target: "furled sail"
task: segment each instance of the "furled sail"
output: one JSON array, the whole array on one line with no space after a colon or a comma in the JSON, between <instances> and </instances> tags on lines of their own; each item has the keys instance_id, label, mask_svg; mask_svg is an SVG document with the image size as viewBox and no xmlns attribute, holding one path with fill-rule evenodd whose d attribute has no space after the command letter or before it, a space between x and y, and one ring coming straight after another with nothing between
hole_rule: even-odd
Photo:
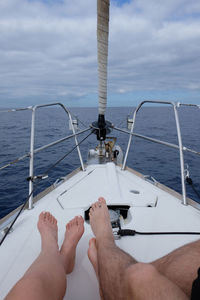
<instances>
[{"instance_id":1,"label":"furled sail","mask_svg":"<svg viewBox=\"0 0 200 300\"><path fill-rule=\"evenodd\" d=\"M97 12L98 16L97 21L97 31L98 53L98 82L99 111L99 115L104 115L106 110L107 96L107 68L108 50L108 46L109 24L109 12L110 0L97 0Z\"/></svg>"}]
</instances>

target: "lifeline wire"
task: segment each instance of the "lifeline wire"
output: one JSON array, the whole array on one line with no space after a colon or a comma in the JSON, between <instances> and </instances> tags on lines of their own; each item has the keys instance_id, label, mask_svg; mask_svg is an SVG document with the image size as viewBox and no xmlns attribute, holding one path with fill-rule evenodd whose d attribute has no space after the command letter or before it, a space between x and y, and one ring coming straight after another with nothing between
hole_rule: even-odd
<instances>
[{"instance_id":1,"label":"lifeline wire","mask_svg":"<svg viewBox=\"0 0 200 300\"><path fill-rule=\"evenodd\" d=\"M32 191L28 196L25 202L20 209L17 215L7 230L4 236L0 242L0 246L1 246L8 234L17 220L21 213L25 207L29 199L32 195L36 188L39 184L40 181L42 180L43 176L48 174L48 172L64 159L68 155L75 149L84 141L94 132L92 131L82 140L66 154L60 159L44 173L44 175L39 178L38 178L39 180L36 185Z\"/></svg>"},{"instance_id":2,"label":"lifeline wire","mask_svg":"<svg viewBox=\"0 0 200 300\"><path fill-rule=\"evenodd\" d=\"M52 166L42 175L42 177L48 175L49 171L52 169L64 159L72 152L84 141L94 132L92 130L84 139L75 146L66 154L60 159Z\"/></svg>"}]
</instances>

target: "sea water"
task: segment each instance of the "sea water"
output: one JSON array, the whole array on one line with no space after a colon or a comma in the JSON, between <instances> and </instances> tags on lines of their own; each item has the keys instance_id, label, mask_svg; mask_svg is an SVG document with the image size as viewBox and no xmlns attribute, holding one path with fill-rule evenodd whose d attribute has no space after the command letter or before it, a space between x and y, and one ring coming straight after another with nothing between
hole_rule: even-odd
<instances>
[{"instance_id":1,"label":"sea water","mask_svg":"<svg viewBox=\"0 0 200 300\"><path fill-rule=\"evenodd\" d=\"M181 193L180 165L179 150L134 137L131 146L127 162L128 166L140 172L145 175L150 175L160 182ZM0 167L29 152L30 148L31 116L31 111L17 111L19 112L0 113ZM29 158L27 158L0 171L0 218L7 214L12 210L26 201L28 194ZM135 132L146 136L176 144L178 143L173 107L145 107L137 114ZM73 133L69 129L69 122L66 113L60 108L41 108L36 111L35 142L34 147L37 148L61 138ZM191 107L183 107L178 109L180 121L183 145L200 152L200 142L199 138L200 124L200 113L199 109ZM73 138L35 154L34 161L34 175L46 174L46 171L75 146ZM76 149L47 173L49 177L35 184L34 196L35 195L53 183L59 178L68 174L81 165ZM106 119L111 121L117 127L126 129L127 125L127 116L133 112L135 108L125 107L116 108L108 108L106 114ZM92 122L97 120L98 108L71 108L70 111L79 119L79 129L86 129ZM184 152L185 168L187 164L196 190L200 192L200 174L199 170L200 156ZM84 162L86 162L89 149L97 147L98 142L93 133L88 139L81 143L80 148ZM117 137L117 142L125 153L129 136L120 132L114 130L108 135ZM191 186L187 186L187 195L196 201L200 200L192 190ZM78 136L79 143L88 133Z\"/></svg>"}]
</instances>

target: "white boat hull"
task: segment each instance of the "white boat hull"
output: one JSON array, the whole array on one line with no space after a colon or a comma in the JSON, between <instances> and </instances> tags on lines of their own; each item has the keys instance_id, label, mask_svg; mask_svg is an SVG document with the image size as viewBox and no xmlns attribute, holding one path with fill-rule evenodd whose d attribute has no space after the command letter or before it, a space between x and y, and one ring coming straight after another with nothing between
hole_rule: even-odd
<instances>
[{"instance_id":1,"label":"white boat hull","mask_svg":"<svg viewBox=\"0 0 200 300\"><path fill-rule=\"evenodd\" d=\"M181 203L180 195L158 184L156 185L144 179L143 176L129 169L122 171L120 166L115 166L114 162L102 165L89 165L84 172L80 170L69 176L67 180L48 193L35 203L33 210L26 210L22 213L14 226L14 230L8 235L0 249L0 299L3 299L14 285L23 275L28 268L38 255L40 251L40 237L37 227L37 223L38 217L41 211L49 211L55 216L58 221L58 241L60 246L62 245L65 229L65 224L76 215L81 215L85 218L85 212L91 205L95 201L101 196L105 197L108 205L126 205L130 206L127 218L121 221L121 225L123 229L132 229L143 232L178 231L200 231L200 211L190 205L186 206ZM99 299L98 283L93 269L87 256L88 244L93 235L89 222L85 220L85 232L77 247L76 262L75 268L72 274L67 277L67 290L65 298L69 300L82 299L94 300ZM143 262L150 262L159 258L180 246L198 239L198 235L160 235L158 236L136 235L123 237L115 242L118 246L133 256L137 260Z\"/></svg>"}]
</instances>

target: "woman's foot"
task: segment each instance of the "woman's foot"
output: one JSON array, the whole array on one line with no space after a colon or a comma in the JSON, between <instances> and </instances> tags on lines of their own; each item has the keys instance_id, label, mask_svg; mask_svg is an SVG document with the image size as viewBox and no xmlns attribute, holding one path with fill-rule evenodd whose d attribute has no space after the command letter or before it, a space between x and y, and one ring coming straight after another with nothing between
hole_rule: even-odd
<instances>
[{"instance_id":1,"label":"woman's foot","mask_svg":"<svg viewBox=\"0 0 200 300\"><path fill-rule=\"evenodd\" d=\"M90 209L89 215L90 217L90 224L94 234L96 237L98 243L100 239L107 239L114 242L114 239L111 225L110 221L110 217L106 203L105 199L101 197L102 198L99 198L97 202L94 203Z\"/></svg>"},{"instance_id":2,"label":"woman's foot","mask_svg":"<svg viewBox=\"0 0 200 300\"><path fill-rule=\"evenodd\" d=\"M72 272L74 267L75 261L76 248L79 241L83 234L84 230L84 221L82 217L81 216L77 216L69 222L66 226L65 238L60 251L62 260L65 268L66 274L68 274Z\"/></svg>"},{"instance_id":3,"label":"woman's foot","mask_svg":"<svg viewBox=\"0 0 200 300\"><path fill-rule=\"evenodd\" d=\"M52 215L48 212L42 212L39 216L38 224L37 224L39 232L40 232L42 243L42 250L45 251L43 250L52 251L50 250L57 251L58 249L58 242L57 244L58 238L58 232L57 221L53 215Z\"/></svg>"}]
</instances>

